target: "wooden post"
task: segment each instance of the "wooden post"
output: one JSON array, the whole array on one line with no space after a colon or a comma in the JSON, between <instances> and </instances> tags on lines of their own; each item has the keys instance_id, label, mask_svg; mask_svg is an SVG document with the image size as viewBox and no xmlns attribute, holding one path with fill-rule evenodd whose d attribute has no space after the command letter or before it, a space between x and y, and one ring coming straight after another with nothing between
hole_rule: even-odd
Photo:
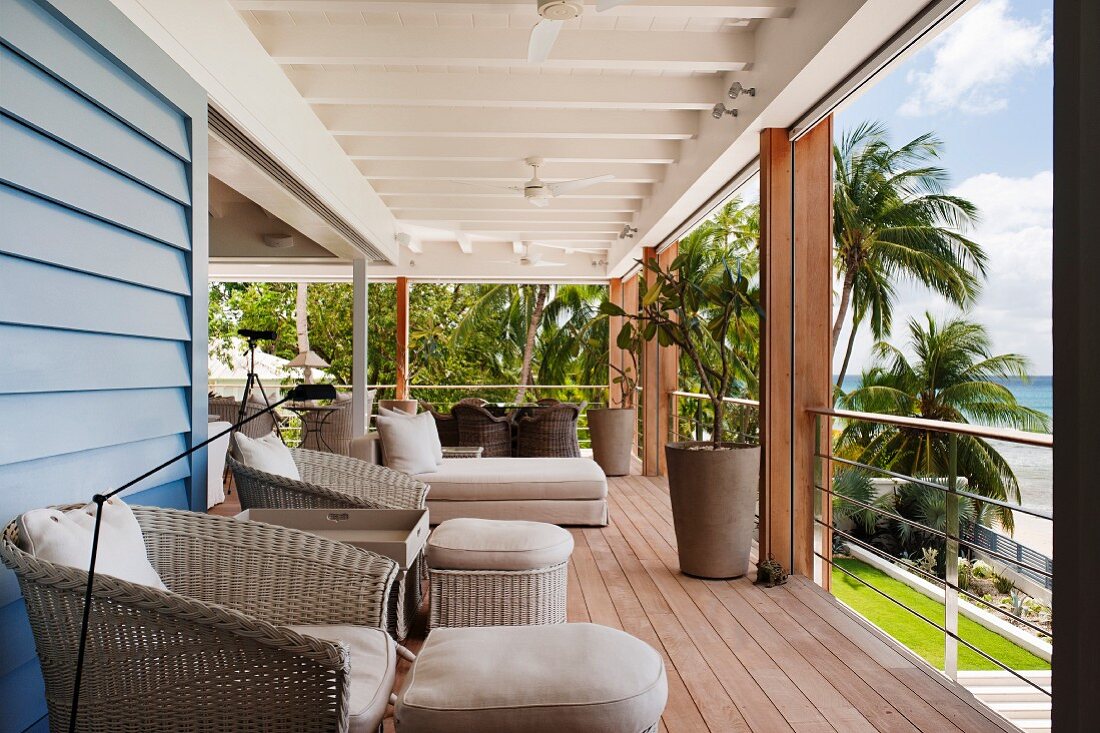
<instances>
[{"instance_id":1,"label":"wooden post","mask_svg":"<svg viewBox=\"0 0 1100 733\"><path fill-rule=\"evenodd\" d=\"M669 441L671 433L677 428L678 399L670 394L679 389L679 351L677 346L658 347L658 385L660 397L657 401L657 468L660 475L667 475L667 467L664 454L666 445ZM678 242L674 242L657 256L663 269L667 269L678 254Z\"/></svg>"},{"instance_id":2,"label":"wooden post","mask_svg":"<svg viewBox=\"0 0 1100 733\"><path fill-rule=\"evenodd\" d=\"M353 333L352 337L353 351L352 398L353 419L352 430L353 437L363 436L369 430L369 417L366 413L366 397L368 389L368 290L367 260L357 259L352 262L353 280Z\"/></svg>"},{"instance_id":3,"label":"wooden post","mask_svg":"<svg viewBox=\"0 0 1100 733\"><path fill-rule=\"evenodd\" d=\"M621 306L627 314L636 314L638 311L638 279L639 275L635 273L622 281L622 299ZM635 421L634 446L633 452L635 456L640 456L642 447L638 427L639 422ZM637 390L634 395L634 400L633 404L638 408L638 399L639 395Z\"/></svg>"},{"instance_id":4,"label":"wooden post","mask_svg":"<svg viewBox=\"0 0 1100 733\"><path fill-rule=\"evenodd\" d=\"M793 568L795 572L814 578L815 497L814 455L817 445L824 455L831 452L831 428L829 419L818 420L806 410L832 405L832 346L831 342L832 260L833 124L830 115L794 142L794 180L793 375L793 492ZM822 522L831 522L831 502L826 494L822 499ZM820 479L823 487L829 488L831 472L827 463ZM829 567L824 567L819 578L827 589L831 573ZM830 558L831 542L823 542L819 552Z\"/></svg>"},{"instance_id":5,"label":"wooden post","mask_svg":"<svg viewBox=\"0 0 1100 733\"><path fill-rule=\"evenodd\" d=\"M396 280L396 380L395 400L408 400L409 384L409 368L408 345L409 319L409 285L407 277L399 276Z\"/></svg>"},{"instance_id":6,"label":"wooden post","mask_svg":"<svg viewBox=\"0 0 1100 733\"><path fill-rule=\"evenodd\" d=\"M762 460L760 501L759 552L761 558L772 556L786 568L791 568L791 485L792 399L791 376L793 340L792 321L793 260L792 245L792 150L787 129L767 128L760 133L760 273L761 296L765 319L761 335L760 384L760 427L762 439Z\"/></svg>"},{"instance_id":7,"label":"wooden post","mask_svg":"<svg viewBox=\"0 0 1100 733\"><path fill-rule=\"evenodd\" d=\"M608 344L609 372L608 407L621 407L623 403L622 385L615 384L615 379L620 376L617 369L622 369L625 361L623 351L617 345L616 340L623 324L623 317L613 316L608 319ZM609 281L609 291L608 298L611 303L622 307L623 286L621 278L614 278Z\"/></svg>"},{"instance_id":8,"label":"wooden post","mask_svg":"<svg viewBox=\"0 0 1100 733\"><path fill-rule=\"evenodd\" d=\"M659 417L662 398L660 380L660 349L657 339L644 343L640 367L643 396L642 437L644 442L643 451L643 475L650 476L660 475L661 449ZM647 263L657 258L655 247L643 247L642 260ZM647 269L643 269L639 276L644 277L647 286L655 283L655 276Z\"/></svg>"}]
</instances>

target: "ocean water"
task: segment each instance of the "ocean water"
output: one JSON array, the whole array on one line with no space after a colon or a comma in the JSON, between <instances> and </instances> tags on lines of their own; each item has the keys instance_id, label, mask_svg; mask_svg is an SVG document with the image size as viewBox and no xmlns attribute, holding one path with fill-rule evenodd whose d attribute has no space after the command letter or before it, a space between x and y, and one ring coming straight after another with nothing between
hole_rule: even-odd
<instances>
[{"instance_id":1,"label":"ocean water","mask_svg":"<svg viewBox=\"0 0 1100 733\"><path fill-rule=\"evenodd\" d=\"M1012 467L1020 484L1022 504L1026 507L1047 512L1053 511L1053 449L1027 446L1001 441L989 441ZM1019 403L1053 417L1053 378L1048 375L1032 376L1027 382L1017 379L1001 380L1013 393ZM1019 541L1044 554L1052 555L1051 522L1017 513L1015 538ZM843 384L844 391L848 391L857 387L859 376L847 375Z\"/></svg>"}]
</instances>

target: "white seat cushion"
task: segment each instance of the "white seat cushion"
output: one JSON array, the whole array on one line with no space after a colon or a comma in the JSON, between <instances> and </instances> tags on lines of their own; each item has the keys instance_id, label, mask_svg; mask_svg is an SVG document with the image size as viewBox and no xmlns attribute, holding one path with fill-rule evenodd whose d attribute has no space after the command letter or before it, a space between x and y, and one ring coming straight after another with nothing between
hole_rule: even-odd
<instances>
[{"instance_id":1,"label":"white seat cushion","mask_svg":"<svg viewBox=\"0 0 1100 733\"><path fill-rule=\"evenodd\" d=\"M437 431L431 414L405 415L388 410L383 414L380 407L380 413L376 418L376 424L383 447L383 460L386 467L411 475L435 470L443 459Z\"/></svg>"},{"instance_id":2,"label":"white seat cushion","mask_svg":"<svg viewBox=\"0 0 1100 733\"><path fill-rule=\"evenodd\" d=\"M431 485L431 499L436 501L579 499L604 499L607 493L607 482L604 473L593 460L585 458L502 458L456 459L445 458L436 471L419 473L412 477Z\"/></svg>"},{"instance_id":3,"label":"white seat cushion","mask_svg":"<svg viewBox=\"0 0 1100 733\"><path fill-rule=\"evenodd\" d=\"M394 683L396 670L395 646L393 641L387 633L375 628L346 625L296 625L287 627L300 634L329 641L342 642L349 647L351 663L349 706L350 733L375 733L385 714Z\"/></svg>"},{"instance_id":4,"label":"white seat cushion","mask_svg":"<svg viewBox=\"0 0 1100 733\"><path fill-rule=\"evenodd\" d=\"M441 628L432 631L405 681L394 712L400 733L516 733L561 733L565 731L588 731L606 733L640 733L659 720L667 699L667 682L662 658L652 647L624 632L590 623L535 626Z\"/></svg>"},{"instance_id":5,"label":"white seat cushion","mask_svg":"<svg viewBox=\"0 0 1100 733\"><path fill-rule=\"evenodd\" d=\"M275 432L259 438L251 438L239 431L233 435L234 454L245 465L269 474L290 478L297 481L301 479L298 469L289 450Z\"/></svg>"},{"instance_id":6,"label":"white seat cushion","mask_svg":"<svg viewBox=\"0 0 1100 733\"><path fill-rule=\"evenodd\" d=\"M96 505L92 503L83 507L64 511L54 508L35 509L25 513L18 519L19 545L24 551L40 559L60 565L86 570L89 566L96 511ZM116 496L104 503L96 565L96 573L163 590L168 590L149 561L141 529L129 506Z\"/></svg>"},{"instance_id":7,"label":"white seat cushion","mask_svg":"<svg viewBox=\"0 0 1100 733\"><path fill-rule=\"evenodd\" d=\"M458 518L442 522L429 537L427 545L428 566L435 569L477 570L529 570L548 567L567 561L572 553L574 542L570 532L555 525L538 522Z\"/></svg>"}]
</instances>

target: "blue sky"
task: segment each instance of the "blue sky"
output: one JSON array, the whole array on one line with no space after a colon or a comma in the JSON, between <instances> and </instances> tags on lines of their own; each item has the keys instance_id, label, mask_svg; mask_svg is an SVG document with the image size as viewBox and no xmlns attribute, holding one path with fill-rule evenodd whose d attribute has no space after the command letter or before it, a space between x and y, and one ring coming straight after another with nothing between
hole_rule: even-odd
<instances>
[{"instance_id":1,"label":"blue sky","mask_svg":"<svg viewBox=\"0 0 1100 733\"><path fill-rule=\"evenodd\" d=\"M869 118L886 122L895 145L932 130L945 142L941 165L951 173L950 190L977 203L983 218L968 236L986 247L989 277L980 299L967 316L988 326L996 352L1020 352L1031 360L1033 374L1051 374L1051 225L1053 68L1052 63L1052 0L984 0L944 32L836 114L837 135ZM957 314L957 309L918 286L900 286L892 342L903 343L908 319L927 310L940 317ZM850 373L869 365L871 344L869 334L857 336ZM844 351L839 347L834 366L838 367Z\"/></svg>"}]
</instances>

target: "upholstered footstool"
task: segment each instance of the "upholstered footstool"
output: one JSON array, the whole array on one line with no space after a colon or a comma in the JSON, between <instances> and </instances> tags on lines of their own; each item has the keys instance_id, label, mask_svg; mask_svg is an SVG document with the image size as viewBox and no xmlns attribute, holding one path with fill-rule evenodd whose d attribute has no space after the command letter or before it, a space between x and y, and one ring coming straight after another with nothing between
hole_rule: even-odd
<instances>
[{"instance_id":1,"label":"upholstered footstool","mask_svg":"<svg viewBox=\"0 0 1100 733\"><path fill-rule=\"evenodd\" d=\"M428 538L426 554L431 590L430 627L502 626L564 623L566 619L567 563L573 549L572 534L560 527L547 523L459 518L442 522Z\"/></svg>"},{"instance_id":2,"label":"upholstered footstool","mask_svg":"<svg viewBox=\"0 0 1100 733\"><path fill-rule=\"evenodd\" d=\"M632 733L655 732L667 699L667 682L662 656L647 644L619 630L593 624L437 629L430 633L394 704L397 733L562 733L568 731L591 733Z\"/></svg>"}]
</instances>

